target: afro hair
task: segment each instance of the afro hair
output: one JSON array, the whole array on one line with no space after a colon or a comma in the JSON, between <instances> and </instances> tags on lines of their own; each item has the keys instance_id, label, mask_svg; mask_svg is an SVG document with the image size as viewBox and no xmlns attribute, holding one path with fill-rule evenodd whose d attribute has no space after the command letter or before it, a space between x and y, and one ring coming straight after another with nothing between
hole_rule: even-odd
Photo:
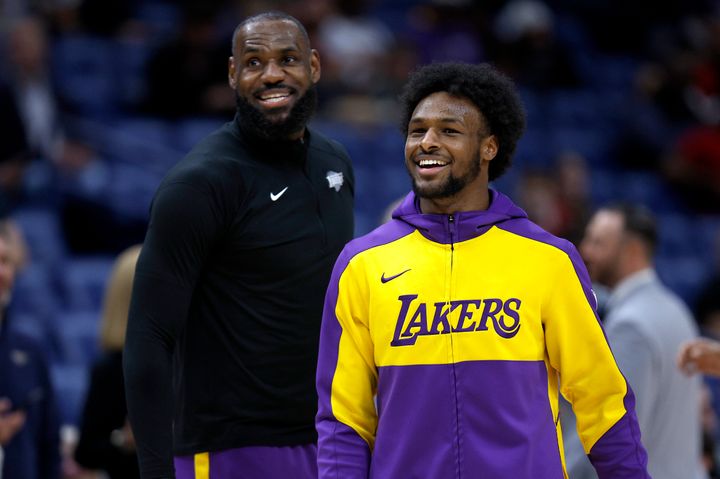
<instances>
[{"instance_id":1,"label":"afro hair","mask_svg":"<svg viewBox=\"0 0 720 479\"><path fill-rule=\"evenodd\" d=\"M403 107L402 126L403 134L407 135L408 124L417 105L426 97L437 92L446 92L452 95L467 98L477 106L491 134L496 136L499 146L497 155L489 164L489 180L491 181L501 176L508 168L517 143L525 128L525 112L518 94L511 80L488 64L438 63L421 67L414 71L403 88L400 98Z\"/></svg>"}]
</instances>

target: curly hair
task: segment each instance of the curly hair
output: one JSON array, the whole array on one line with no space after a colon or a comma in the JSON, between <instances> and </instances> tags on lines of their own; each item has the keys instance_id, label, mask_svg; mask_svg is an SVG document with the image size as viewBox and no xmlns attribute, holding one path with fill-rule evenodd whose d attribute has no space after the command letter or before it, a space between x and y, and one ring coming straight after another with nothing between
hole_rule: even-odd
<instances>
[{"instance_id":1,"label":"curly hair","mask_svg":"<svg viewBox=\"0 0 720 479\"><path fill-rule=\"evenodd\" d=\"M518 94L511 80L488 64L438 63L424 66L417 69L411 74L400 95L400 100L403 107L401 129L406 136L409 122L418 103L426 97L437 92L446 92L452 95L467 98L477 106L489 129L488 133L496 136L499 144L497 155L489 164L489 182L499 177L508 169L517 143L525 128L525 112Z\"/></svg>"}]
</instances>

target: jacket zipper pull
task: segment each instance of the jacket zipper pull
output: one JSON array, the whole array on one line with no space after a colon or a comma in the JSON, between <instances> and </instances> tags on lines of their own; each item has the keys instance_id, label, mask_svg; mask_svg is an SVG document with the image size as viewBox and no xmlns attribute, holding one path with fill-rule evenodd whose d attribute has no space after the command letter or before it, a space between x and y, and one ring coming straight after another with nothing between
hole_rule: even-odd
<instances>
[{"instance_id":1,"label":"jacket zipper pull","mask_svg":"<svg viewBox=\"0 0 720 479\"><path fill-rule=\"evenodd\" d=\"M454 215L449 213L448 218L449 225L450 241L451 249L454 249Z\"/></svg>"}]
</instances>

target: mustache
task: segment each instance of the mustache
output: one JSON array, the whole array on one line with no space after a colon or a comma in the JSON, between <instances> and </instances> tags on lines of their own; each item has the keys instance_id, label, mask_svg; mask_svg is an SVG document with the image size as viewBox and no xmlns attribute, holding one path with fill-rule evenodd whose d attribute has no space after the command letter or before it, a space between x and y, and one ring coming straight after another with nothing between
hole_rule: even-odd
<instances>
[{"instance_id":1,"label":"mustache","mask_svg":"<svg viewBox=\"0 0 720 479\"><path fill-rule=\"evenodd\" d=\"M280 84L268 85L257 89L252 92L252 96L259 97L264 93L271 90L282 89L286 89L289 93L293 94L297 93L297 89L291 86L287 85L283 83L278 83Z\"/></svg>"}]
</instances>

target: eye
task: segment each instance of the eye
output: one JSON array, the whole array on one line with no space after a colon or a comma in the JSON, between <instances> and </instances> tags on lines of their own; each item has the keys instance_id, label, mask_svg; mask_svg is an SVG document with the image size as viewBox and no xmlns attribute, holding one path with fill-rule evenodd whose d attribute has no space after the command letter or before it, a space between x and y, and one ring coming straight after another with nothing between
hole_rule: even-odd
<instances>
[{"instance_id":1,"label":"eye","mask_svg":"<svg viewBox=\"0 0 720 479\"><path fill-rule=\"evenodd\" d=\"M283 58L283 62L286 64L293 64L297 62L298 61L297 57L289 55Z\"/></svg>"},{"instance_id":2,"label":"eye","mask_svg":"<svg viewBox=\"0 0 720 479\"><path fill-rule=\"evenodd\" d=\"M444 133L451 136L456 135L461 133L457 130L450 128L446 128L444 129L443 130L443 134Z\"/></svg>"},{"instance_id":3,"label":"eye","mask_svg":"<svg viewBox=\"0 0 720 479\"><path fill-rule=\"evenodd\" d=\"M245 63L246 67L252 68L260 66L261 62L256 58L255 57L248 59Z\"/></svg>"},{"instance_id":4,"label":"eye","mask_svg":"<svg viewBox=\"0 0 720 479\"><path fill-rule=\"evenodd\" d=\"M410 137L422 137L425 133L427 130L420 128L414 128L416 129L411 129L408 133Z\"/></svg>"}]
</instances>

